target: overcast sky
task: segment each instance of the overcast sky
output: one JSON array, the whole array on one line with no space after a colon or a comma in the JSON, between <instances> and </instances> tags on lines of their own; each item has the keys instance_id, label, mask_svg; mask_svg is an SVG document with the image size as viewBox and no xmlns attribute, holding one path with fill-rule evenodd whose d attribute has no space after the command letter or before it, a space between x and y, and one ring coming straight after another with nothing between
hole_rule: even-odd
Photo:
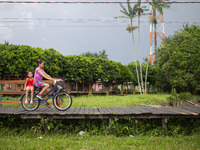
<instances>
[{"instance_id":1,"label":"overcast sky","mask_svg":"<svg viewBox=\"0 0 200 150\"><path fill-rule=\"evenodd\" d=\"M97 52L104 49L106 50L109 59L126 64L134 61L132 37L130 33L126 29L127 25L131 23L126 19L116 20L112 17L122 16L119 4L38 4L16 3L14 4L0 3L0 43L4 43L5 40L11 44L22 45L28 45L34 47L40 47L44 49L52 48L64 55L78 55L84 52L90 51L91 52ZM172 4L170 9L164 9L165 32L166 36L172 35L187 22L191 25L193 21L200 25L200 4ZM142 58L148 56L150 39L150 27L148 21L148 16L141 17L141 46ZM137 59L139 59L138 42L138 31L134 31L136 53ZM126 0L115 0L115 1L126 2ZM137 19L136 17L134 24L137 25ZM149 9L149 4L144 4ZM190 0L178 0L181 1L192 1ZM161 24L158 24L157 27L158 29ZM48 0L52 2L57 0ZM78 0L79 2L86 0ZM111 0L105 0L103 1L113 1ZM96 0L89 0L91 2ZM65 0L69 2L71 0ZM125 7L128 4L124 4ZM159 46L160 39L158 43Z\"/></svg>"}]
</instances>

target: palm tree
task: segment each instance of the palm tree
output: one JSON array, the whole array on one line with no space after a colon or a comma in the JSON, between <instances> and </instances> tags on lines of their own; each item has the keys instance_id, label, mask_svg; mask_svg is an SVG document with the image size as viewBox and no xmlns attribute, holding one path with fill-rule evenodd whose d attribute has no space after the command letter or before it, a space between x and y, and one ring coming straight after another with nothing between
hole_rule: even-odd
<instances>
[{"instance_id":1,"label":"palm tree","mask_svg":"<svg viewBox=\"0 0 200 150\"><path fill-rule=\"evenodd\" d=\"M142 69L141 58L141 54L140 39L140 16L143 15L147 15L143 12L149 10L144 8L146 8L146 6L142 6L141 8L141 0L138 0L138 6L137 10L138 16L138 32L139 46L139 52L140 66L141 80L141 84L143 93L144 95L144 87L142 73Z\"/></svg>"},{"instance_id":2,"label":"palm tree","mask_svg":"<svg viewBox=\"0 0 200 150\"><path fill-rule=\"evenodd\" d=\"M108 55L106 54L106 50L103 49L102 51L99 51L99 57L104 59L108 59Z\"/></svg>"},{"instance_id":3,"label":"palm tree","mask_svg":"<svg viewBox=\"0 0 200 150\"><path fill-rule=\"evenodd\" d=\"M128 11L120 2L120 5L122 9L122 10L119 11L125 15L126 16L122 16L114 17L116 19L127 18L131 19L130 20L131 25L128 25L127 30L128 31L132 33L133 46L135 61L136 70L138 82L139 90L140 88L140 94L141 92L141 88L139 78L137 65L136 56L135 50L134 37L133 30L137 29L138 28L137 26L133 26L133 19L136 17L137 13L138 4L139 3L135 4L132 8L129 2L131 1L129 0L127 0L128 4L127 2Z\"/></svg>"}]
</instances>

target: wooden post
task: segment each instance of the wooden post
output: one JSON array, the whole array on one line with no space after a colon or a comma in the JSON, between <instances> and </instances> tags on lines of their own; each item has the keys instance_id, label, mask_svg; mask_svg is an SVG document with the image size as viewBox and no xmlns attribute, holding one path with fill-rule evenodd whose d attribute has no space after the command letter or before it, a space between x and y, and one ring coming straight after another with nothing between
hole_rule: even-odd
<instances>
[{"instance_id":1,"label":"wooden post","mask_svg":"<svg viewBox=\"0 0 200 150\"><path fill-rule=\"evenodd\" d=\"M82 85L83 90L82 90L84 93L84 82L83 80Z\"/></svg>"},{"instance_id":2,"label":"wooden post","mask_svg":"<svg viewBox=\"0 0 200 150\"><path fill-rule=\"evenodd\" d=\"M123 94L123 84L121 84L121 94Z\"/></svg>"},{"instance_id":3,"label":"wooden post","mask_svg":"<svg viewBox=\"0 0 200 150\"><path fill-rule=\"evenodd\" d=\"M109 118L109 127L112 131L112 124L111 126L113 119L111 118Z\"/></svg>"},{"instance_id":4,"label":"wooden post","mask_svg":"<svg viewBox=\"0 0 200 150\"><path fill-rule=\"evenodd\" d=\"M69 79L67 82L67 93L69 93L70 95L71 89L71 83Z\"/></svg>"},{"instance_id":5,"label":"wooden post","mask_svg":"<svg viewBox=\"0 0 200 150\"><path fill-rule=\"evenodd\" d=\"M133 85L133 94L137 94L135 92L135 85Z\"/></svg>"},{"instance_id":6,"label":"wooden post","mask_svg":"<svg viewBox=\"0 0 200 150\"><path fill-rule=\"evenodd\" d=\"M46 119L42 119L42 123L45 127L45 134L49 133L48 132L48 120Z\"/></svg>"},{"instance_id":7,"label":"wooden post","mask_svg":"<svg viewBox=\"0 0 200 150\"><path fill-rule=\"evenodd\" d=\"M78 94L78 81L76 81L76 91Z\"/></svg>"},{"instance_id":8,"label":"wooden post","mask_svg":"<svg viewBox=\"0 0 200 150\"><path fill-rule=\"evenodd\" d=\"M167 124L167 118L163 118L162 120L162 124L163 132L167 131L166 130Z\"/></svg>"},{"instance_id":9,"label":"wooden post","mask_svg":"<svg viewBox=\"0 0 200 150\"><path fill-rule=\"evenodd\" d=\"M136 118L135 120L135 124L137 125L138 124L138 120ZM136 131L133 125L133 132L136 133Z\"/></svg>"},{"instance_id":10,"label":"wooden post","mask_svg":"<svg viewBox=\"0 0 200 150\"><path fill-rule=\"evenodd\" d=\"M2 85L0 83L0 91L2 91ZM2 95L0 93L0 101L2 101ZM0 108L2 106L0 103Z\"/></svg>"},{"instance_id":11,"label":"wooden post","mask_svg":"<svg viewBox=\"0 0 200 150\"><path fill-rule=\"evenodd\" d=\"M109 87L106 87L106 95L109 95Z\"/></svg>"},{"instance_id":12,"label":"wooden post","mask_svg":"<svg viewBox=\"0 0 200 150\"><path fill-rule=\"evenodd\" d=\"M92 95L92 83L93 82L89 81L89 91L88 95Z\"/></svg>"}]
</instances>

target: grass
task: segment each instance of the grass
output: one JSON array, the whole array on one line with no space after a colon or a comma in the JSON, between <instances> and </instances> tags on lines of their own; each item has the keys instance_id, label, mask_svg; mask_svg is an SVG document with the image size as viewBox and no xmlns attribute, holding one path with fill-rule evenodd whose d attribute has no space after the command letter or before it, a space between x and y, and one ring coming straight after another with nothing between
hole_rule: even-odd
<instances>
[{"instance_id":1,"label":"grass","mask_svg":"<svg viewBox=\"0 0 200 150\"><path fill-rule=\"evenodd\" d=\"M162 93L158 93L160 94L149 94L141 95L137 94L137 95L130 94L126 96L111 95L105 96L91 96L85 97L87 96L82 96L74 97L72 107L107 107L111 106L115 107L126 106L136 106L142 104L154 104L162 101L167 102L167 97L171 96L169 95L171 94Z\"/></svg>"},{"instance_id":2,"label":"grass","mask_svg":"<svg viewBox=\"0 0 200 150\"><path fill-rule=\"evenodd\" d=\"M145 95L135 94L137 95L130 94L122 96L116 95L110 95L106 96L104 95L98 96L100 95L95 95L87 96L89 95L77 96L73 97L73 102L72 107L109 107L114 106L112 107L131 106L152 105L158 105L169 102L168 101L167 98L170 97L171 94L163 93L159 93L155 94L143 94ZM4 104L3 106L17 107L21 107L21 104L15 104L17 105L11 104ZM199 98L199 95L194 95L192 96L196 99ZM17 100L12 100L15 101ZM40 107L42 107L41 105Z\"/></svg>"},{"instance_id":3,"label":"grass","mask_svg":"<svg viewBox=\"0 0 200 150\"><path fill-rule=\"evenodd\" d=\"M0 134L0 150L9 149L22 150L26 149L30 149L34 150L41 149L64 150L62 149L71 150L102 150L100 149L107 150L116 150L145 149L143 150L150 149L159 150L174 149L179 150L200 149L200 135L198 134L190 136L178 136L174 137L162 136L157 137L153 136L136 136L132 137L126 136L120 137L116 137L112 135L104 136L100 135L96 136L92 136L86 135L82 136L74 135L43 135L41 140L38 139L39 135L28 134L24 134L23 136L8 135L4 135Z\"/></svg>"}]
</instances>

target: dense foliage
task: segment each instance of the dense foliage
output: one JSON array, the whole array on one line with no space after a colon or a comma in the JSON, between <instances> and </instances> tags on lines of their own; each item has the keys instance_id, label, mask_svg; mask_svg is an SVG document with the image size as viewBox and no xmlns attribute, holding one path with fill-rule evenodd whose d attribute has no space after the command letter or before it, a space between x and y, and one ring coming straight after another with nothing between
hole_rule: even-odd
<instances>
[{"instance_id":1,"label":"dense foliage","mask_svg":"<svg viewBox=\"0 0 200 150\"><path fill-rule=\"evenodd\" d=\"M31 134L38 134L40 135L44 133L61 134L77 134L81 131L90 135L114 135L118 137L122 136L137 135L141 135L160 136L164 135L171 136L184 135L188 135L199 134L200 130L199 125L200 119L196 118L195 119L191 118L182 118L176 119L170 118L167 122L167 126L164 131L161 123L162 119L139 119L139 124L136 124L134 119L127 118L125 119L120 119L116 118L112 121L111 126L112 130L110 129L109 124L109 120L107 119L98 120L92 119L86 120L88 119L82 120L73 119L67 120L65 119L61 120L55 119L48 117L43 116L42 120L34 119L21 119L20 116L12 115L4 115L0 120L0 131L5 134L11 131L12 135L21 134L28 132ZM48 124L45 123L45 120L48 120Z\"/></svg>"},{"instance_id":2,"label":"dense foliage","mask_svg":"<svg viewBox=\"0 0 200 150\"><path fill-rule=\"evenodd\" d=\"M37 67L36 60L39 59L43 60L45 64L44 70L49 74L54 77L61 76L59 77L64 77L68 80L74 80L91 81L95 81L99 79L104 83L109 86L113 80L115 80L123 78L126 82L131 82L131 78L129 72L126 77L122 77L125 73L122 74L124 67L127 71L127 67L121 64L114 61L102 58L98 58L74 55L64 56L55 50L53 49L46 49L44 50L40 48L33 48L29 46L21 45L14 45L0 44L0 74L2 76L8 74L12 74L16 76L20 74L25 76L28 71L34 72L35 68ZM103 51L102 54L103 55L105 51Z\"/></svg>"},{"instance_id":3,"label":"dense foliage","mask_svg":"<svg viewBox=\"0 0 200 150\"><path fill-rule=\"evenodd\" d=\"M11 74L18 76L20 74L25 75L29 71L33 72L37 66L35 61L38 59L42 59L45 64L44 70L49 74L54 77L60 76L65 78L68 80L79 80L91 83L100 79L103 84L108 88L114 80L119 84L125 84L128 82L132 82L136 86L138 85L135 62L132 62L127 65L123 65L114 61L107 59L104 59L104 55L107 58L106 51L95 53L88 52L82 55L74 55L64 56L55 50L53 49L47 49L35 48L23 45L18 45L0 44L0 76ZM200 91L200 45L200 27L196 25L192 25L191 27L187 26L184 27L171 36L165 38L158 49L156 49L156 60L152 66L149 63L147 80L149 86L152 85L157 87L157 89L162 89L169 92L176 87L177 92L183 92L187 91L191 92L195 90ZM142 74L143 80L145 80L147 64L149 62L144 62L142 65ZM141 72L139 71L139 76L141 76ZM137 66L139 69L139 61Z\"/></svg>"},{"instance_id":4,"label":"dense foliage","mask_svg":"<svg viewBox=\"0 0 200 150\"><path fill-rule=\"evenodd\" d=\"M178 30L173 36L168 36L162 43L160 47L156 51L156 60L155 64L158 68L157 78L157 86L163 88L167 89L171 89L176 88L178 92L183 91L190 91L195 90L195 89L200 83L200 65L199 67L200 61L200 27L196 25L192 25L190 28L187 24L183 29Z\"/></svg>"}]
</instances>

